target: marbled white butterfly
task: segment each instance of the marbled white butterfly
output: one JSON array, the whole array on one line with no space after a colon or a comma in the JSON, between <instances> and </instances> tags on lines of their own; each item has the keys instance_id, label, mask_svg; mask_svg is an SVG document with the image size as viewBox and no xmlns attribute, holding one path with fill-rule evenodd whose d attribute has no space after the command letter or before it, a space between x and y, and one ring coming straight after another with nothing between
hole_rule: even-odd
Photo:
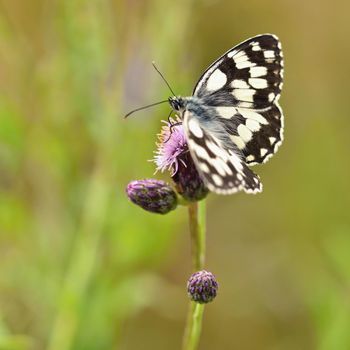
<instances>
[{"instance_id":1,"label":"marbled white butterfly","mask_svg":"<svg viewBox=\"0 0 350 350\"><path fill-rule=\"evenodd\" d=\"M283 81L283 58L280 41L275 35L263 34L249 39L231 49L212 64L202 75L196 85L192 97L170 97L169 102L174 111L179 112L187 138L189 150L199 173L209 190L221 194L229 194L242 190L248 193L254 193L262 191L262 185L258 176L247 166L266 162L277 150L283 140L283 113L278 103Z\"/></svg>"}]
</instances>

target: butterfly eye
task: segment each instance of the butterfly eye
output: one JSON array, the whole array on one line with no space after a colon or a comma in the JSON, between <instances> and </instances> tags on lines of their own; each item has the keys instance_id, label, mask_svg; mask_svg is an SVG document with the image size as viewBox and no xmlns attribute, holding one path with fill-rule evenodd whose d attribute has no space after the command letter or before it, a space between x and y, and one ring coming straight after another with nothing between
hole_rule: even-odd
<instances>
[{"instance_id":1,"label":"butterfly eye","mask_svg":"<svg viewBox=\"0 0 350 350\"><path fill-rule=\"evenodd\" d=\"M169 102L171 106L174 110L179 111L181 107L181 103L177 98L169 97Z\"/></svg>"}]
</instances>

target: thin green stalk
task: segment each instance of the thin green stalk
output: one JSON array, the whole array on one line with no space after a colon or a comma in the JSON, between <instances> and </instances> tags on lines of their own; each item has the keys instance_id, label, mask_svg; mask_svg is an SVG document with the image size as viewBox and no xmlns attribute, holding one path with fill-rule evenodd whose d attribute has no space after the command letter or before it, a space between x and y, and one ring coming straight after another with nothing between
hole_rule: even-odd
<instances>
[{"instance_id":1,"label":"thin green stalk","mask_svg":"<svg viewBox=\"0 0 350 350\"><path fill-rule=\"evenodd\" d=\"M191 251L193 267L193 272L204 269L205 259L205 245L206 223L205 217L206 211L205 201L203 200L200 202L190 203L188 207L191 241ZM204 309L204 304L199 304L191 301L189 307L183 343L183 350L197 350L201 332L201 328Z\"/></svg>"},{"instance_id":2,"label":"thin green stalk","mask_svg":"<svg viewBox=\"0 0 350 350\"><path fill-rule=\"evenodd\" d=\"M205 204L205 200L198 202L190 203L188 207L189 215L189 220L191 240L191 253L193 262L193 272L200 270L204 268L205 258L205 224L206 226L205 217L205 213L206 209Z\"/></svg>"}]
</instances>

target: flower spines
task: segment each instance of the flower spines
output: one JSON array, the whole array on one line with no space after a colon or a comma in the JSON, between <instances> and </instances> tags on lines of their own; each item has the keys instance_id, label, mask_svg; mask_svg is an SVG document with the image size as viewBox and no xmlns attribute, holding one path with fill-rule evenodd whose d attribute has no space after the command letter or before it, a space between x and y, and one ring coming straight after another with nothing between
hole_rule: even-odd
<instances>
[{"instance_id":1,"label":"flower spines","mask_svg":"<svg viewBox=\"0 0 350 350\"><path fill-rule=\"evenodd\" d=\"M172 175L177 172L180 161L181 163L180 156L184 153L188 151L187 141L184 130L181 124L181 118L177 118L175 119L170 119L170 122L162 121L166 124L162 128L160 134L158 134L158 138L159 142L156 143L157 149L155 153L154 162L155 162L157 171L163 172L166 170L170 170Z\"/></svg>"}]
</instances>

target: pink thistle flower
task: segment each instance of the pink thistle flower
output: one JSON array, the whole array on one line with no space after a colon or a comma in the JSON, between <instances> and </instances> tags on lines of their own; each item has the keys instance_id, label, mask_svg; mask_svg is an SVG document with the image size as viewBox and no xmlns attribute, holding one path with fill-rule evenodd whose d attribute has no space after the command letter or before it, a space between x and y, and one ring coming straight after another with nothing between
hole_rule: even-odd
<instances>
[{"instance_id":1,"label":"pink thistle flower","mask_svg":"<svg viewBox=\"0 0 350 350\"><path fill-rule=\"evenodd\" d=\"M179 117L176 117L176 119L171 121L172 124L180 124L175 126L170 129L171 124L166 121L162 121L166 124L162 127L161 132L158 136L159 142L155 145L157 145L157 149L155 153L154 161L156 165L156 171L160 171L163 172L167 170L171 171L171 177L178 172L179 166L179 162L181 162L185 165L181 157L184 153L189 152L186 138L184 130Z\"/></svg>"},{"instance_id":2,"label":"pink thistle flower","mask_svg":"<svg viewBox=\"0 0 350 350\"><path fill-rule=\"evenodd\" d=\"M158 136L159 141L157 144L157 149L153 160L156 165L156 171L164 172L166 170L170 171L173 181L175 182L177 191L188 201L197 201L205 198L208 193L208 191L196 168L188 148L186 136L180 118L177 116L174 120L170 120L171 124L164 121L165 124L162 128L161 132ZM170 126L175 124L175 126Z\"/></svg>"}]
</instances>

